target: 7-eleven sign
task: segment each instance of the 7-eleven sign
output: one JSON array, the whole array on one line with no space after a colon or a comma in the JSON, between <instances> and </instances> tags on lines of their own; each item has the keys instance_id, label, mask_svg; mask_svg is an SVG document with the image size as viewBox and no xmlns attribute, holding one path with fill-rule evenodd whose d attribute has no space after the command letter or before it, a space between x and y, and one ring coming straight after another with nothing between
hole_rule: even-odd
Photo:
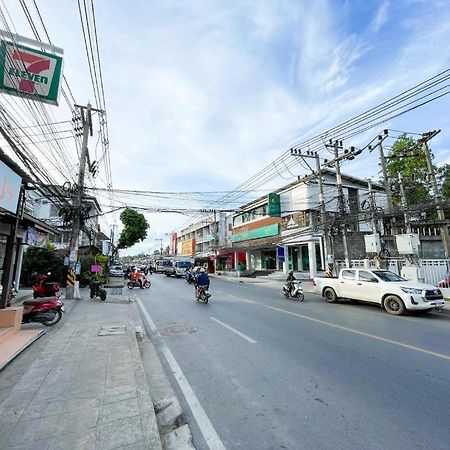
<instances>
[{"instance_id":1,"label":"7-eleven sign","mask_svg":"<svg viewBox=\"0 0 450 450\"><path fill-rule=\"evenodd\" d=\"M0 39L0 90L15 95L28 96L32 99L57 105L58 95L62 69L62 57L6 41Z\"/></svg>"}]
</instances>

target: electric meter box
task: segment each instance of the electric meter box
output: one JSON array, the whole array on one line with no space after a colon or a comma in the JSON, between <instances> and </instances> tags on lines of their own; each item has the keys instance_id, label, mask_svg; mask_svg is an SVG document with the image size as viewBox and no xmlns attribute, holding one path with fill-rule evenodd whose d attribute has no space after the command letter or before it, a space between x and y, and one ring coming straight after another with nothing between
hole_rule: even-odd
<instances>
[{"instance_id":1,"label":"electric meter box","mask_svg":"<svg viewBox=\"0 0 450 450\"><path fill-rule=\"evenodd\" d=\"M397 249L399 254L410 254L419 255L419 250L420 242L418 234L404 234L400 235L396 235L396 241Z\"/></svg>"},{"instance_id":2,"label":"electric meter box","mask_svg":"<svg viewBox=\"0 0 450 450\"><path fill-rule=\"evenodd\" d=\"M368 235L364 235L365 244L365 248L367 253L380 253L381 249L381 242L380 235L378 234L372 234Z\"/></svg>"},{"instance_id":3,"label":"electric meter box","mask_svg":"<svg viewBox=\"0 0 450 450\"><path fill-rule=\"evenodd\" d=\"M407 280L409 281L416 282L424 283L425 281L424 274L422 268L421 268L417 266L403 266L401 270L401 276Z\"/></svg>"}]
</instances>

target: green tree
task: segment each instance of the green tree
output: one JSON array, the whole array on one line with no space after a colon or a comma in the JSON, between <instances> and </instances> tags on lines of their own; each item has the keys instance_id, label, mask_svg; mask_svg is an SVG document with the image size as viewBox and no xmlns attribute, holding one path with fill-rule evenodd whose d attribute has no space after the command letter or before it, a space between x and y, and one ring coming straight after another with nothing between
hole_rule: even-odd
<instances>
[{"instance_id":1,"label":"green tree","mask_svg":"<svg viewBox=\"0 0 450 450\"><path fill-rule=\"evenodd\" d=\"M47 248L29 247L27 249L24 253L21 276L21 283L25 285L31 285L31 273L36 272L41 274L52 273L51 280L56 281L63 282L63 259L56 254L54 247L48 243Z\"/></svg>"},{"instance_id":2,"label":"green tree","mask_svg":"<svg viewBox=\"0 0 450 450\"><path fill-rule=\"evenodd\" d=\"M147 237L147 230L149 226L143 214L127 208L121 213L120 218L124 226L119 238L118 245L118 249L122 249L130 247L139 242L143 240Z\"/></svg>"},{"instance_id":3,"label":"green tree","mask_svg":"<svg viewBox=\"0 0 450 450\"><path fill-rule=\"evenodd\" d=\"M450 199L450 164L445 164L445 165L439 168L438 171L437 177L440 190L443 198L446 199Z\"/></svg>"},{"instance_id":4,"label":"green tree","mask_svg":"<svg viewBox=\"0 0 450 450\"><path fill-rule=\"evenodd\" d=\"M398 182L398 174L401 173L405 190L406 200L408 205L421 204L428 204L431 200L431 193L430 184L427 177L428 173L426 158L420 146L416 148L416 142L405 134L401 134L397 139L389 151L386 166L388 175L391 180L391 186L394 205L401 205L400 186Z\"/></svg>"}]
</instances>

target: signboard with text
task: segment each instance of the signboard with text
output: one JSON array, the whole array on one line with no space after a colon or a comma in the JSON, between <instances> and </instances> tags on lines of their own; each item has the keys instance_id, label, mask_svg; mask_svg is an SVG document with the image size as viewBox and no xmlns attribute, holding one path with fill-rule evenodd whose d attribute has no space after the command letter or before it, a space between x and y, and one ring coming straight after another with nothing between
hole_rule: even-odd
<instances>
[{"instance_id":1,"label":"signboard with text","mask_svg":"<svg viewBox=\"0 0 450 450\"><path fill-rule=\"evenodd\" d=\"M58 96L60 84L62 76L62 57L35 49L0 39L0 90L14 95L27 96L32 99L56 105L58 104ZM38 41L35 45L39 45Z\"/></svg>"},{"instance_id":2,"label":"signboard with text","mask_svg":"<svg viewBox=\"0 0 450 450\"><path fill-rule=\"evenodd\" d=\"M0 207L6 210L15 214L17 210L20 193L21 183L22 179L19 175L7 166L7 165L0 161Z\"/></svg>"}]
</instances>

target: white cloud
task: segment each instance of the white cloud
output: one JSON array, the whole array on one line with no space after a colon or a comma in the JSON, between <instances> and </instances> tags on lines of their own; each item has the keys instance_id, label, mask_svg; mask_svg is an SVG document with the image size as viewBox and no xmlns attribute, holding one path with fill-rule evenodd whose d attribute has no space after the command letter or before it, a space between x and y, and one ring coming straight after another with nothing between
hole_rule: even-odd
<instances>
[{"instance_id":1,"label":"white cloud","mask_svg":"<svg viewBox=\"0 0 450 450\"><path fill-rule=\"evenodd\" d=\"M377 33L381 28L388 20L388 16L389 0L384 0L379 7L371 24L369 28L370 28L372 33Z\"/></svg>"}]
</instances>

